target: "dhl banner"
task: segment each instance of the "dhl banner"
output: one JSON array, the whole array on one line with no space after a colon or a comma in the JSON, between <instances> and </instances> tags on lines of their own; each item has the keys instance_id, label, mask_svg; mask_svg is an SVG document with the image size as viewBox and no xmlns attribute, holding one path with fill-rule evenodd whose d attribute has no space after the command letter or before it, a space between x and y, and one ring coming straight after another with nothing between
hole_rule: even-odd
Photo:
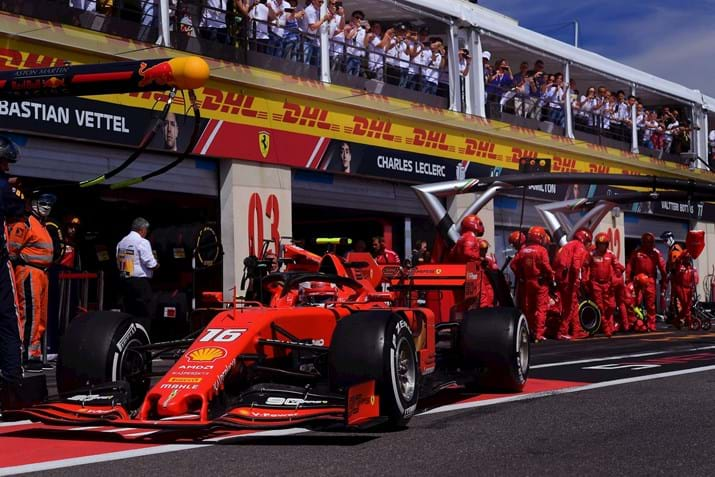
<instances>
[{"instance_id":1,"label":"dhl banner","mask_svg":"<svg viewBox=\"0 0 715 477\"><path fill-rule=\"evenodd\" d=\"M585 172L627 174L665 174L709 180L713 175L702 170L690 171L686 166L519 127L409 102L248 67L207 59L212 69L212 80L196 92L202 113L209 121L195 152L211 156L261 161L300 167L315 168L315 161L330 140L360 144L506 170L516 170L521 157L551 158L552 172ZM8 33L18 29L18 36L0 38L0 70L59 66L69 61L73 64L107 61L107 54L117 59L136 59L140 56L165 57L183 53L159 48L146 50L141 44L51 23L43 33L43 38L50 38L54 45L22 39L23 22L39 22L1 14L0 27ZM136 93L131 94L85 97L90 101L109 106L115 111L150 110L165 99L163 93ZM0 117L5 125L19 119L37 119L41 107L0 102ZM184 115L187 105L183 98L177 97L172 109L175 114ZM67 115L46 114L50 121L67 121ZM134 124L129 127L113 120L114 129L144 127ZM315 144L310 152L302 151L298 144Z\"/></svg>"}]
</instances>

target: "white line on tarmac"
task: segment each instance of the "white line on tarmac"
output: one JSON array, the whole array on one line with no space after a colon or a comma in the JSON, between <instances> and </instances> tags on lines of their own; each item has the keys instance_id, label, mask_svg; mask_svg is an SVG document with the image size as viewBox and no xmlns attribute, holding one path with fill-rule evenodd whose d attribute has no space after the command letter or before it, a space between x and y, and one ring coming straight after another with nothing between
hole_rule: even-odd
<instances>
[{"instance_id":1,"label":"white line on tarmac","mask_svg":"<svg viewBox=\"0 0 715 477\"><path fill-rule=\"evenodd\" d=\"M653 352L614 356L608 357L588 359L571 361L551 363L530 366L530 369L537 369L564 366L575 364L580 364L613 360L631 358L643 357L682 352L687 353L704 350L715 349L715 346L706 346L704 347L700 347L678 350L672 350Z\"/></svg>"},{"instance_id":2,"label":"white line on tarmac","mask_svg":"<svg viewBox=\"0 0 715 477\"><path fill-rule=\"evenodd\" d=\"M676 376L715 370L715 365L710 365L702 367L666 372L655 374L626 378L583 385L578 385L571 387L533 393L510 396L479 401L452 404L443 406L424 412L418 415L425 415L493 405L511 402L522 401L563 394L579 392L637 382L652 380Z\"/></svg>"},{"instance_id":3,"label":"white line on tarmac","mask_svg":"<svg viewBox=\"0 0 715 477\"><path fill-rule=\"evenodd\" d=\"M32 421L28 420L24 420L20 421L2 422L0 422L0 427L8 427L21 426L29 424L32 424Z\"/></svg>"},{"instance_id":4,"label":"white line on tarmac","mask_svg":"<svg viewBox=\"0 0 715 477\"><path fill-rule=\"evenodd\" d=\"M204 441L212 443L206 444L171 444L133 450L113 452L82 457L64 459L52 461L1 468L0 469L0 476L11 475L55 469L123 459L141 457L145 456L213 446L215 442L222 440L233 439L244 437L291 435L309 431L303 428L295 428L293 429L287 429L263 431L247 434L243 434L232 436L225 436Z\"/></svg>"}]
</instances>

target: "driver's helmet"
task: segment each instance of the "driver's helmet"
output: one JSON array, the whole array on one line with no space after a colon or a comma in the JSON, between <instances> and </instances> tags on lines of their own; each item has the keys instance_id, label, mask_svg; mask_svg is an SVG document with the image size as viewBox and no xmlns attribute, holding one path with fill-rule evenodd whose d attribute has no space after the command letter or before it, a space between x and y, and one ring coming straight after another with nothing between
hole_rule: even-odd
<instances>
[{"instance_id":1,"label":"driver's helmet","mask_svg":"<svg viewBox=\"0 0 715 477\"><path fill-rule=\"evenodd\" d=\"M302 305L322 305L328 302L334 302L337 298L337 287L335 284L331 283L315 281L305 282L300 284L299 295L299 303Z\"/></svg>"}]
</instances>

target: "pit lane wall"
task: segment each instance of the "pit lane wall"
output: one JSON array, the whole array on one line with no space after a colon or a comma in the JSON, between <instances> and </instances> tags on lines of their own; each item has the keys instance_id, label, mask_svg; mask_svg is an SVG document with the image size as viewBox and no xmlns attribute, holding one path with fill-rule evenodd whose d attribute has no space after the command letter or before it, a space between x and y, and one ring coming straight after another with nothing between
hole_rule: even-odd
<instances>
[{"instance_id":1,"label":"pit lane wall","mask_svg":"<svg viewBox=\"0 0 715 477\"><path fill-rule=\"evenodd\" d=\"M193 153L229 160L231 168L222 167L222 220L234 223L223 232L235 235L232 246L238 258L255 249L263 237L292 234L289 214L282 213L277 221L269 206L280 200L281 211L290 210L290 182L284 173L291 168L303 168L414 183L516 173L521 157L549 159L552 172L587 172L635 175L654 174L712 181L715 176L703 170L690 171L686 166L472 116L456 113L415 103L207 58L213 78L196 93L204 119L203 134ZM0 101L0 126L5 129L135 146L158 103L166 99L162 92L74 98L58 98L11 103ZM0 69L62 66L67 60L74 64L181 56L185 53L57 24L0 13ZM715 211L706 203L692 213L686 208L657 203L653 212L714 222ZM172 110L179 118L179 147L187 142L192 120L186 118L186 100L177 96ZM568 196L568 188L541 184L530 187L529 196L550 200ZM232 180L233 175L256 176L250 186ZM340 150L350 148L350 167L347 171ZM241 231L242 224L254 229L253 236ZM242 174L232 170L237 163L246 167ZM152 146L162 148L161 138ZM225 184L232 184L233 190L224 189Z\"/></svg>"}]
</instances>

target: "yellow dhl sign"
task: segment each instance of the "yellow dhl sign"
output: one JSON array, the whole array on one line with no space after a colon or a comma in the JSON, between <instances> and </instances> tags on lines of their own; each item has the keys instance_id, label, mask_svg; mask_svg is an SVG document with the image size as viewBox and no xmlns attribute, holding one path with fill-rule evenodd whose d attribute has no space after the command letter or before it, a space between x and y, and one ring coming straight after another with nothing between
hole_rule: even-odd
<instances>
[{"instance_id":1,"label":"yellow dhl sign","mask_svg":"<svg viewBox=\"0 0 715 477\"><path fill-rule=\"evenodd\" d=\"M553 172L584 172L641 175L650 174L688 176L710 181L711 173L701 170L689 171L687 166L507 124L410 102L258 69L207 59L212 68L226 75L221 78L213 77L206 86L195 91L203 116L215 120L353 142L517 170L519 158L550 158ZM10 69L60 66L68 60L74 64L107 61L94 52L84 52L64 47L42 45L14 38L4 38L0 43L0 69ZM162 93L135 93L131 94L95 96L90 99L122 105L150 109L167 97ZM108 48L122 42L138 46L135 42L102 36L68 27L55 25L49 36L59 42L63 34L69 38L90 34L101 38ZM182 114L187 108L184 98L176 96L172 110ZM181 52L159 49L152 54L170 56ZM0 28L6 20L6 16L0 16Z\"/></svg>"}]
</instances>

